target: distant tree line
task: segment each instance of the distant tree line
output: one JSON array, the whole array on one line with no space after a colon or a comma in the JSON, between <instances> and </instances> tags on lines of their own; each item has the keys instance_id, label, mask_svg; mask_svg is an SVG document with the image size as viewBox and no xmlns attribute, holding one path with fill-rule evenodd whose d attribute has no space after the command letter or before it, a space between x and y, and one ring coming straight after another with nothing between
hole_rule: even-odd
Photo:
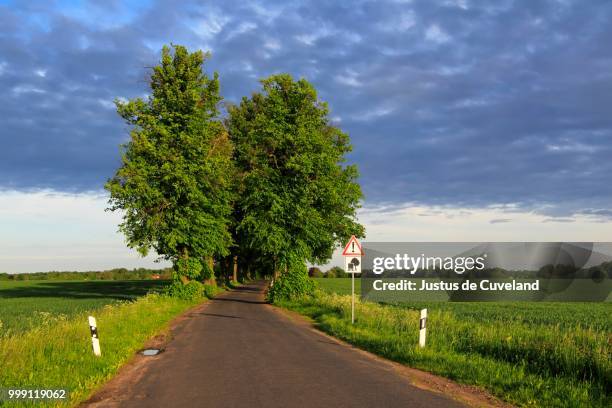
<instances>
[{"instance_id":1,"label":"distant tree line","mask_svg":"<svg viewBox=\"0 0 612 408\"><path fill-rule=\"evenodd\" d=\"M261 81L262 90L242 99L239 104L221 104L219 75L215 72L211 78L203 72L203 65L208 56L200 51L190 53L184 46L163 47L160 64L152 68L149 83L151 92L149 97L116 102L118 113L131 128L130 139L122 148L122 164L105 186L110 193L109 209L121 211L124 219L120 226L129 246L146 256L151 250L173 263L173 280L179 294L182 286L200 282L214 284L216 280L237 280L257 275L275 277L271 297L278 291L283 296L311 290L312 284L307 275L306 263L321 264L329 260L334 249L352 235L364 237L364 228L356 220L356 212L362 197L356 165L347 165L345 155L352 150L349 137L330 120L328 105L319 98L313 85L304 79L294 80L289 74L277 74ZM226 115L220 111L225 105Z\"/></svg>"},{"instance_id":2,"label":"distant tree line","mask_svg":"<svg viewBox=\"0 0 612 408\"><path fill-rule=\"evenodd\" d=\"M413 273L403 270L387 270L381 275L376 274L370 269L363 269L364 276L370 278L399 278L406 277L408 274L413 277L432 278L438 277L443 278L492 279L514 278L573 279L591 279L596 280L612 279L612 261L587 268L579 268L573 265L558 263L560 264L548 264L542 266L536 270L508 270L498 267L467 271L462 274L458 274L451 269L442 269L438 268L426 269L420 269ZM310 268L309 275L315 277L311 271L315 269L319 270L315 274L323 274L318 268Z\"/></svg>"},{"instance_id":3,"label":"distant tree line","mask_svg":"<svg viewBox=\"0 0 612 408\"><path fill-rule=\"evenodd\" d=\"M67 271L38 272L32 273L20 273L14 274L0 273L0 280L5 281L49 280L150 280L154 279L167 280L172 278L172 268L157 269L137 268L131 270L124 268L116 268L111 270L101 271L89 271L85 272Z\"/></svg>"},{"instance_id":4,"label":"distant tree line","mask_svg":"<svg viewBox=\"0 0 612 408\"><path fill-rule=\"evenodd\" d=\"M352 276L345 272L344 269L338 266L335 266L324 272L318 267L313 267L309 268L308 273L309 277L314 278L348 278Z\"/></svg>"}]
</instances>

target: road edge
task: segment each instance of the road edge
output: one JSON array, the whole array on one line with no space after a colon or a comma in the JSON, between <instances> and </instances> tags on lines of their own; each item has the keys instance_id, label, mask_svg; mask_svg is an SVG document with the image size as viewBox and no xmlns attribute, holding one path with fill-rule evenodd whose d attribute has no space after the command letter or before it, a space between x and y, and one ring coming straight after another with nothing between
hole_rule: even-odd
<instances>
[{"instance_id":1,"label":"road edge","mask_svg":"<svg viewBox=\"0 0 612 408\"><path fill-rule=\"evenodd\" d=\"M372 359L389 366L412 385L418 388L440 394L465 404L470 407L489 408L514 408L514 406L497 398L483 388L458 383L446 378L387 359L365 350L335 337L319 329L315 321L309 317L285 308L271 304L266 304L277 314L324 337L329 340L348 348L360 354L366 358Z\"/></svg>"},{"instance_id":2,"label":"road edge","mask_svg":"<svg viewBox=\"0 0 612 408\"><path fill-rule=\"evenodd\" d=\"M117 406L123 401L129 397L125 391L137 384L140 379L147 374L150 364L159 358L166 346L172 341L174 334L181 324L186 324L190 318L192 314L202 311L210 304L210 299L203 298L202 302L186 310L169 321L167 326L158 333L143 343L141 350L152 348L163 350L158 356L145 356L137 352L127 361L120 367L114 376L94 390L86 400L74 405L80 408L91 408L112 407ZM228 291L217 294L221 296Z\"/></svg>"}]
</instances>

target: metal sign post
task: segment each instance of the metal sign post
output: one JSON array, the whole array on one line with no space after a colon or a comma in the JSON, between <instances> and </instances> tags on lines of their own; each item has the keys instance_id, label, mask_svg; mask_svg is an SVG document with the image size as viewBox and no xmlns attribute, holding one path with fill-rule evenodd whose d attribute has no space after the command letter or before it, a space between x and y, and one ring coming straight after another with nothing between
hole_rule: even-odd
<instances>
[{"instance_id":1,"label":"metal sign post","mask_svg":"<svg viewBox=\"0 0 612 408\"><path fill-rule=\"evenodd\" d=\"M355 316L355 288L354 290L355 282L355 274L353 273L351 274L352 288L352 298L351 317L351 323L354 324Z\"/></svg>"},{"instance_id":2,"label":"metal sign post","mask_svg":"<svg viewBox=\"0 0 612 408\"><path fill-rule=\"evenodd\" d=\"M355 273L361 273L361 256L363 255L363 251L361 245L355 236L353 235L345 246L342 254L345 258L345 271L351 274L351 323L354 324L355 318Z\"/></svg>"}]
</instances>

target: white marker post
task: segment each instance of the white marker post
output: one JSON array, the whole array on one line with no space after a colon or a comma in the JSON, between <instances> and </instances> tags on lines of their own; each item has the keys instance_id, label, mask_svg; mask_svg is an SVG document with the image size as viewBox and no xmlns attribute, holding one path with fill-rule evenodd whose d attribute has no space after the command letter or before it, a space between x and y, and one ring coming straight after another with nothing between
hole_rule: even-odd
<instances>
[{"instance_id":1,"label":"white marker post","mask_svg":"<svg viewBox=\"0 0 612 408\"><path fill-rule=\"evenodd\" d=\"M351 302L351 321L354 325L355 317L355 273L361 273L361 257L363 253L362 247L356 237L353 234L345 247L342 254L345 258L345 271L351 274L352 297Z\"/></svg>"},{"instance_id":2,"label":"white marker post","mask_svg":"<svg viewBox=\"0 0 612 408\"><path fill-rule=\"evenodd\" d=\"M97 326L95 317L91 316L88 317L92 341L93 351L95 356L101 356L101 352L99 340L97 330Z\"/></svg>"},{"instance_id":3,"label":"white marker post","mask_svg":"<svg viewBox=\"0 0 612 408\"><path fill-rule=\"evenodd\" d=\"M426 329L427 313L427 309L422 309L420 312L420 322L419 327L420 325L419 338L419 345L421 348L425 347L426 337Z\"/></svg>"}]
</instances>

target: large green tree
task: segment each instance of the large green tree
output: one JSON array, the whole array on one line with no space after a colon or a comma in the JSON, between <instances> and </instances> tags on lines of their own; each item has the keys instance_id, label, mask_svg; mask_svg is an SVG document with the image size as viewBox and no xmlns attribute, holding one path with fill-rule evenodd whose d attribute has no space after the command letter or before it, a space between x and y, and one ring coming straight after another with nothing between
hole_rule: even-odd
<instances>
[{"instance_id":1,"label":"large green tree","mask_svg":"<svg viewBox=\"0 0 612 408\"><path fill-rule=\"evenodd\" d=\"M132 127L130 141L123 146L122 164L114 176L105 186L110 193L109 210L123 210L123 221L119 228L126 236L128 245L145 254L152 249L165 258L174 262L176 274L183 282L200 277L203 259L227 254L232 241L228 226L232 208L232 185L233 171L231 142L220 118L218 107L221 100L217 73L210 79L202 70L207 55L199 51L191 53L183 46L166 47L162 49L161 63L153 68L150 77L151 94L147 99L137 98L126 102L116 101L118 114Z\"/></svg>"},{"instance_id":2,"label":"large green tree","mask_svg":"<svg viewBox=\"0 0 612 408\"><path fill-rule=\"evenodd\" d=\"M323 263L331 257L334 248L353 234L363 236L365 228L356 222L355 214L363 195L356 181L358 174L356 166L346 164L345 156L351 149L349 136L331 123L327 104L319 100L315 88L305 79L294 81L289 74L273 75L262 81L263 92L253 94L251 98L243 98L239 105L230 106L227 125L234 148L234 160L239 173L240 189L235 207L235 238L242 253L259 254L267 261L271 261L275 272L282 271L295 262Z\"/></svg>"}]
</instances>

